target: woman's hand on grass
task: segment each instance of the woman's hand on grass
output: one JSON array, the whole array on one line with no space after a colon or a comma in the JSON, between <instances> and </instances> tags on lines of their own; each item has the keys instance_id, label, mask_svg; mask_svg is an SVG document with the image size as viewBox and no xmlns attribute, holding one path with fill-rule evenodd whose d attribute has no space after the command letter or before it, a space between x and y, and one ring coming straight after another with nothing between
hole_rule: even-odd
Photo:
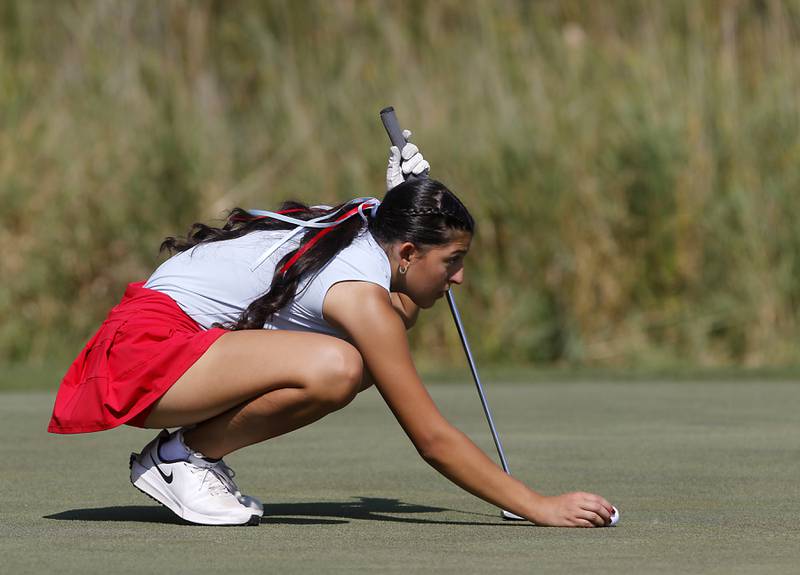
<instances>
[{"instance_id":1,"label":"woman's hand on grass","mask_svg":"<svg viewBox=\"0 0 800 575\"><path fill-rule=\"evenodd\" d=\"M574 492L555 496L543 496L539 503L533 521L538 525L564 527L602 527L610 524L613 511L612 505L601 496L584 492Z\"/></svg>"}]
</instances>

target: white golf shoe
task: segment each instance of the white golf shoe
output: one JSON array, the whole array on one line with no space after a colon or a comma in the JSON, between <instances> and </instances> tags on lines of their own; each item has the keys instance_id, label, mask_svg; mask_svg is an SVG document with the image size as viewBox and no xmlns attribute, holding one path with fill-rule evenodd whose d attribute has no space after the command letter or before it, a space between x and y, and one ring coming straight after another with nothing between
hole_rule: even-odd
<instances>
[{"instance_id":1,"label":"white golf shoe","mask_svg":"<svg viewBox=\"0 0 800 575\"><path fill-rule=\"evenodd\" d=\"M242 494L238 486L234 480L235 474L234 470L227 465L221 458L215 465L217 465L227 478L227 482L229 489L234 495L240 503L249 508L260 517L263 516L264 511L262 502L257 498L247 495Z\"/></svg>"},{"instance_id":2,"label":"white golf shoe","mask_svg":"<svg viewBox=\"0 0 800 575\"><path fill-rule=\"evenodd\" d=\"M214 462L189 454L186 460L163 460L159 453L159 446L171 436L165 429L157 437L145 446L140 454L130 453L130 482L138 489L189 522L207 525L258 525L264 508L257 499L241 495L233 479L234 472L221 460Z\"/></svg>"}]
</instances>

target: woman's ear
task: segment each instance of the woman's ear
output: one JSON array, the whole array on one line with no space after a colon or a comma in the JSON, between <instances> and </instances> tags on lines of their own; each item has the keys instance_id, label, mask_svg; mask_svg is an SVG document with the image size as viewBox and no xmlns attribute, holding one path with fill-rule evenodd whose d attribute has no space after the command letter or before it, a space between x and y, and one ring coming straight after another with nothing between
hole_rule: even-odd
<instances>
[{"instance_id":1,"label":"woman's ear","mask_svg":"<svg viewBox=\"0 0 800 575\"><path fill-rule=\"evenodd\" d=\"M408 242L402 242L398 247L398 255L401 261L410 262L419 257L420 251L414 243Z\"/></svg>"}]
</instances>

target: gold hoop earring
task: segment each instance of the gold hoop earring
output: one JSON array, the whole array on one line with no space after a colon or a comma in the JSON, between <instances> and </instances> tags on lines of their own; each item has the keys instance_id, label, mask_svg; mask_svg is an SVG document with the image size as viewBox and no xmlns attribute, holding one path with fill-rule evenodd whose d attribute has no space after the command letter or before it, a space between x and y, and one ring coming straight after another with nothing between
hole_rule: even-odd
<instances>
[{"instance_id":1,"label":"gold hoop earring","mask_svg":"<svg viewBox=\"0 0 800 575\"><path fill-rule=\"evenodd\" d=\"M401 266L398 266L398 271L401 275L405 275L407 271L407 266Z\"/></svg>"}]
</instances>

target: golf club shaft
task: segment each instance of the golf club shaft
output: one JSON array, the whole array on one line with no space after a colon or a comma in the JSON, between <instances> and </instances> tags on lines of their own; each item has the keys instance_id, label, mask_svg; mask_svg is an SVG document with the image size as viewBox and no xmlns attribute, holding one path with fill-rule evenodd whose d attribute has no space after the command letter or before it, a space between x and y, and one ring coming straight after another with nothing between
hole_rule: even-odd
<instances>
[{"instance_id":1,"label":"golf club shaft","mask_svg":"<svg viewBox=\"0 0 800 575\"><path fill-rule=\"evenodd\" d=\"M493 420L473 358L457 306L452 293L449 289L446 293L448 303L456 325L462 345L464 349L474 381L476 385L483 409L504 471L510 475L510 471L507 463L502 445ZM387 107L380 111L381 119L392 143L402 150L406 142L395 112L393 107Z\"/></svg>"},{"instance_id":2,"label":"golf club shaft","mask_svg":"<svg viewBox=\"0 0 800 575\"><path fill-rule=\"evenodd\" d=\"M511 474L498 433L495 426L473 357L471 351L461 319L452 291L449 288L446 294L447 300L458 331L461 342L477 389L486 418L489 425L496 448L503 469L507 474Z\"/></svg>"}]
</instances>

